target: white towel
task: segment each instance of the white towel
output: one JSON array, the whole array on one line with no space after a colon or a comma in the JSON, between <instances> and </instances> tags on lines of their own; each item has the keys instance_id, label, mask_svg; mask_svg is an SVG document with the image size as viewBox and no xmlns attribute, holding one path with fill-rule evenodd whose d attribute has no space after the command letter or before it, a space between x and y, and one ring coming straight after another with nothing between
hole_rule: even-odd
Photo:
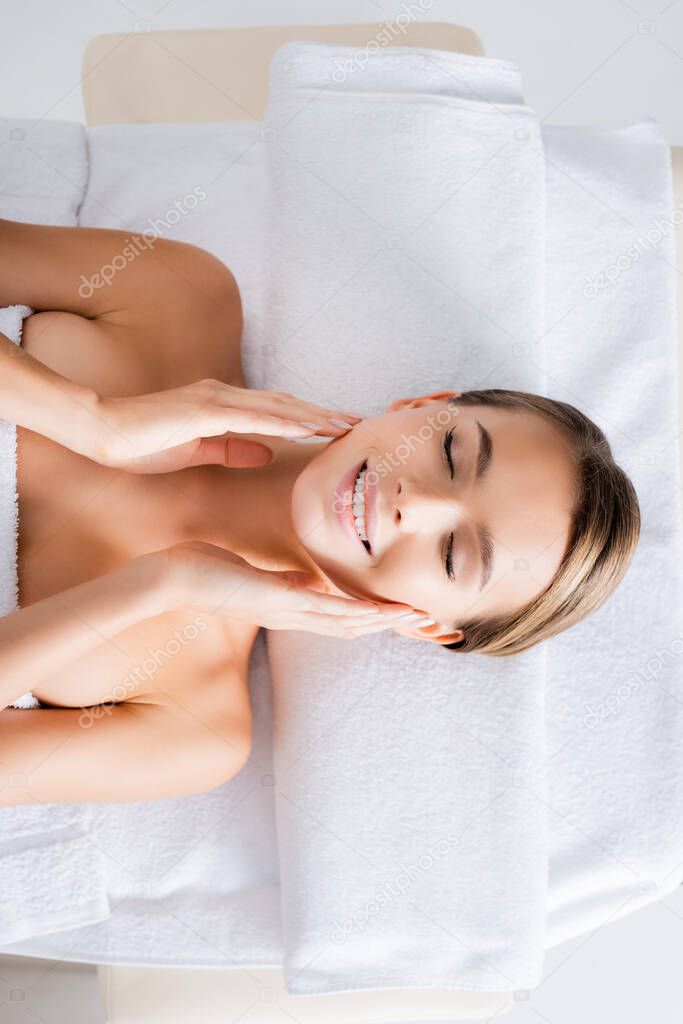
<instances>
[{"instance_id":1,"label":"white towel","mask_svg":"<svg viewBox=\"0 0 683 1024\"><path fill-rule=\"evenodd\" d=\"M629 573L609 602L595 615L552 641L548 653L546 700L548 763L542 778L548 793L551 846L549 852L548 947L595 929L669 893L683 880L683 575L677 369L676 258L673 229L683 216L672 195L670 149L654 121L604 128L549 127L543 132L547 157L548 286L547 335L549 395L580 405L606 432L618 461L626 468L637 489L643 517L642 537Z\"/></svg>"},{"instance_id":2,"label":"white towel","mask_svg":"<svg viewBox=\"0 0 683 1024\"><path fill-rule=\"evenodd\" d=\"M0 190L0 203L3 218L46 224L72 224L76 222L88 175L88 163L85 128L81 124L43 119L38 122L4 117L5 125L9 126L2 146Z\"/></svg>"},{"instance_id":3,"label":"white towel","mask_svg":"<svg viewBox=\"0 0 683 1024\"><path fill-rule=\"evenodd\" d=\"M544 649L510 659L469 659L386 633L355 643L280 631L267 637L277 698L276 763L287 977L293 993L320 992L350 987L421 985L509 990L538 983L544 948L547 859L545 806L517 778L544 759ZM379 54L367 92L335 85L330 73L343 48L290 44L278 51L271 67L271 97L265 120L278 133L271 160L270 250L267 334L276 351L264 368L266 386L292 391L312 400L379 414L398 395L495 385L544 392L543 349L513 354L512 343L542 337L544 324L545 176L540 128L533 112L518 104L475 101L452 93L472 65L451 54L448 67L459 71L427 82L419 93L402 87L411 52ZM495 83L509 80L508 65L475 62L481 91L484 69ZM420 871L421 864L440 843L448 852Z\"/></svg>"},{"instance_id":4,"label":"white towel","mask_svg":"<svg viewBox=\"0 0 683 1024\"><path fill-rule=\"evenodd\" d=\"M71 806L29 805L2 811L2 837L0 841L0 947L42 935L66 932L79 927L90 926L108 916L111 907L103 881L106 856L88 833L90 820L88 807Z\"/></svg>"},{"instance_id":5,"label":"white towel","mask_svg":"<svg viewBox=\"0 0 683 1024\"><path fill-rule=\"evenodd\" d=\"M16 489L16 426L12 423L0 418L0 615L5 615L16 609L18 592L16 559L17 549L18 511ZM31 311L26 306L15 306L0 309L0 331L16 344L20 344L21 331L23 320Z\"/></svg>"},{"instance_id":6,"label":"white towel","mask_svg":"<svg viewBox=\"0 0 683 1024\"><path fill-rule=\"evenodd\" d=\"M377 53L373 75L337 83L340 49L288 43L274 58L267 123L278 136L272 151L271 249L268 336L276 348L264 367L265 386L295 391L311 399L377 413L397 394L416 394L443 387L520 387L570 400L600 422L638 489L645 520L642 543L627 582L593 618L520 659L463 658L382 633L358 646L298 633L268 635L278 709L275 752L287 973L294 993L397 984L461 985L471 988L532 988L541 978L542 950L656 898L681 882L683 841L681 670L674 655L649 691L592 732L584 723L587 702L608 698L657 644L670 647L680 622L683 575L677 462L675 308L672 231L648 259L634 260L615 289L593 301L584 295L586 274L597 275L672 206L669 153L655 125L540 133L532 112L496 101L481 118L481 74L477 101L444 98L438 79L411 96L401 84L409 54ZM442 858L410 881L404 893L387 899L387 887L450 828L461 839ZM500 137L488 160L480 141L486 125ZM545 282L527 269L540 254L547 258ZM535 164L541 179L524 179L518 169ZM547 242L536 226L539 214L548 226ZM382 235L397 242L380 252Z\"/></svg>"}]
</instances>

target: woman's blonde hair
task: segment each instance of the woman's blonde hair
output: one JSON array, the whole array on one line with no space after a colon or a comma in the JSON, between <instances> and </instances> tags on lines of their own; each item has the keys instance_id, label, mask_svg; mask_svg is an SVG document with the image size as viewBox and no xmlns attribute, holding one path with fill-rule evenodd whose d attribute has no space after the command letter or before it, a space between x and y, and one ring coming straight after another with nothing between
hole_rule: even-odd
<instances>
[{"instance_id":1,"label":"woman's blonde hair","mask_svg":"<svg viewBox=\"0 0 683 1024\"><path fill-rule=\"evenodd\" d=\"M443 645L461 653L476 653L498 656L517 654L566 629L597 610L619 584L629 565L640 535L640 511L635 489L626 474L615 462L606 436L590 419L570 404L530 393L501 389L470 390L448 400L451 406L488 406L516 411L534 412L544 417L559 430L567 441L575 461L577 480L576 500L571 515L570 537L561 563L553 579L543 592L520 610L510 615L471 620L459 624L465 635L460 643Z\"/></svg>"}]
</instances>

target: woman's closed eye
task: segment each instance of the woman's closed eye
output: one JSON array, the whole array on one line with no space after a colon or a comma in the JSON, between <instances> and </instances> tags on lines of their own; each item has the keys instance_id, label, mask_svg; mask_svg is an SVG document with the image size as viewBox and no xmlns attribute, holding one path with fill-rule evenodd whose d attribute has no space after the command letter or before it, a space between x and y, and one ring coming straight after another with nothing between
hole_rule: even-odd
<instances>
[{"instance_id":1,"label":"woman's closed eye","mask_svg":"<svg viewBox=\"0 0 683 1024\"><path fill-rule=\"evenodd\" d=\"M456 577L453 572L452 557L452 552L454 535L451 531L446 546L446 553L444 563L446 574L451 581L456 582Z\"/></svg>"},{"instance_id":2,"label":"woman's closed eye","mask_svg":"<svg viewBox=\"0 0 683 1024\"><path fill-rule=\"evenodd\" d=\"M452 455L452 440L455 433L455 428L451 427L445 432L443 445L446 463L449 469L451 479L454 479L454 465ZM445 549L444 565L447 577L455 583L456 578L453 571L452 558L452 552L454 537L453 533L451 532L446 542Z\"/></svg>"},{"instance_id":3,"label":"woman's closed eye","mask_svg":"<svg viewBox=\"0 0 683 1024\"><path fill-rule=\"evenodd\" d=\"M453 427L445 432L443 445L445 454L446 462L449 468L451 479L454 477L454 466L452 456L452 440L455 433L455 428Z\"/></svg>"}]
</instances>

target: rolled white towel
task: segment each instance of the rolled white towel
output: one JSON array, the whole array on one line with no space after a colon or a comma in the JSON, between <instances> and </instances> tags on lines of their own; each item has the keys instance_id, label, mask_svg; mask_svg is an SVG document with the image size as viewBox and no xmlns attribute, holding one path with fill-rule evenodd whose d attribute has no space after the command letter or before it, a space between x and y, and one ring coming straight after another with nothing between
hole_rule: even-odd
<instances>
[{"instance_id":1,"label":"rolled white towel","mask_svg":"<svg viewBox=\"0 0 683 1024\"><path fill-rule=\"evenodd\" d=\"M20 709L35 709L41 707L40 701L35 697L31 691L28 691L8 705L10 707Z\"/></svg>"}]
</instances>

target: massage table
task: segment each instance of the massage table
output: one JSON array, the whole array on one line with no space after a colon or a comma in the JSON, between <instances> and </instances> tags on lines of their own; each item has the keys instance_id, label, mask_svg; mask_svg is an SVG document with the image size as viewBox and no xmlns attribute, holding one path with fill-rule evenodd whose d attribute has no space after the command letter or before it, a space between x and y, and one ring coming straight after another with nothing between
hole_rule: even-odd
<instances>
[{"instance_id":1,"label":"massage table","mask_svg":"<svg viewBox=\"0 0 683 1024\"><path fill-rule=\"evenodd\" d=\"M377 33L377 25L331 26L298 26L170 32L150 32L148 23L138 21L135 34L98 36L85 50L82 85L88 125L119 123L240 120L261 120L266 103L269 62L275 50L287 40L306 40L363 46ZM328 1020L387 1021L489 1018L514 1006L514 998L527 998L528 994L422 990L381 990L296 998L287 993L280 968L202 970L108 965L98 968L109 1019L114 1024L164 1022L189 1019L206 1022L237 1018L250 1007L249 1019L267 1024L289 1014L301 1021ZM481 43L470 30L441 23L411 23L391 41L395 44L483 54ZM672 151L677 199L683 197L683 150ZM679 253L683 244L683 228L677 227Z\"/></svg>"}]
</instances>

